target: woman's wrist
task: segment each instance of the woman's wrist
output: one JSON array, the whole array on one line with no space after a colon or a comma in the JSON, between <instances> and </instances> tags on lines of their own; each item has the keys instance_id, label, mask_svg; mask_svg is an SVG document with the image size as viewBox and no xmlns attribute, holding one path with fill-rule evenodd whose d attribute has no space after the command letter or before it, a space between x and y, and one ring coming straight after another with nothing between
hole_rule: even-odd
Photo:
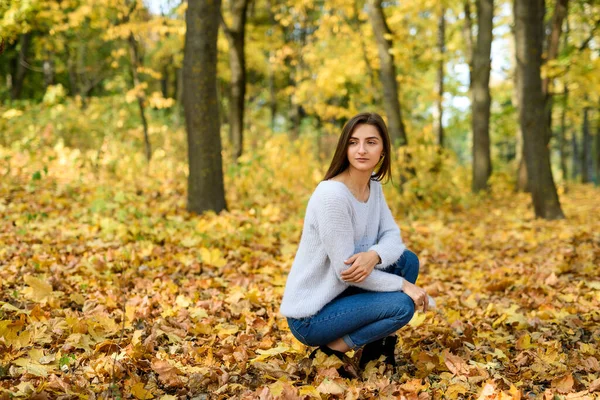
<instances>
[{"instance_id":1,"label":"woman's wrist","mask_svg":"<svg viewBox=\"0 0 600 400\"><path fill-rule=\"evenodd\" d=\"M369 250L368 252L373 254L374 260L375 260L375 264L374 265L380 264L382 260L378 253L374 250Z\"/></svg>"}]
</instances>

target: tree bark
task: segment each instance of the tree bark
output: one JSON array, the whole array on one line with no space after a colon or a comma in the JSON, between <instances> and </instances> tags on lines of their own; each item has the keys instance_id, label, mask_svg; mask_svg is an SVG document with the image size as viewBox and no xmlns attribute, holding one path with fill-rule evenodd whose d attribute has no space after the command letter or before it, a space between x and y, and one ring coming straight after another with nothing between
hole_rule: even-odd
<instances>
[{"instance_id":1,"label":"tree bark","mask_svg":"<svg viewBox=\"0 0 600 400\"><path fill-rule=\"evenodd\" d=\"M557 59L559 51L560 38L562 31L562 24L567 15L568 7L568 0L556 0L553 14L551 22L551 29L550 33L547 37L547 50L546 63L553 60ZM546 122L548 126L546 142L549 143L552 135L552 119L553 97L551 92L552 82L552 77L546 76L542 82L542 89L545 96L545 100Z\"/></svg>"},{"instance_id":2,"label":"tree bark","mask_svg":"<svg viewBox=\"0 0 600 400\"><path fill-rule=\"evenodd\" d=\"M161 89L162 95L165 99L169 97L168 89L169 85L169 68L166 64L164 67L163 65L163 70L161 80Z\"/></svg>"},{"instance_id":3,"label":"tree bark","mask_svg":"<svg viewBox=\"0 0 600 400\"><path fill-rule=\"evenodd\" d=\"M473 149L473 170L472 191L477 192L488 189L488 181L492 170L490 148L490 140L489 127L491 99L489 89L489 83L491 67L491 45L493 37L492 31L493 27L493 0L477 0L477 9L478 31L476 46L473 56L472 86L472 111Z\"/></svg>"},{"instance_id":4,"label":"tree bark","mask_svg":"<svg viewBox=\"0 0 600 400\"><path fill-rule=\"evenodd\" d=\"M595 169L595 182L596 186L600 186L600 106L597 111L597 126L595 142L596 146L595 147L596 158Z\"/></svg>"},{"instance_id":5,"label":"tree bark","mask_svg":"<svg viewBox=\"0 0 600 400\"><path fill-rule=\"evenodd\" d=\"M12 82L11 99L14 100L20 98L23 87L24 80L27 69L25 67L26 58L28 54L31 43L32 37L32 32L27 32L19 37L19 43L20 47L18 56L15 63Z\"/></svg>"},{"instance_id":6,"label":"tree bark","mask_svg":"<svg viewBox=\"0 0 600 400\"><path fill-rule=\"evenodd\" d=\"M376 85L375 82L375 73L370 61L368 57L367 49L367 45L364 36L359 33L359 37L361 49L361 53L367 69L369 78L370 88L371 90L375 90ZM357 4L357 0L352 1L353 11L353 17L347 20L348 24L353 27L354 31L361 33L362 29L361 30L362 24L359 18L359 5Z\"/></svg>"},{"instance_id":7,"label":"tree bark","mask_svg":"<svg viewBox=\"0 0 600 400\"><path fill-rule=\"evenodd\" d=\"M138 44L132 32L130 32L128 39L130 54L131 67L134 87L136 90L136 96L143 128L145 148L146 157L148 162L150 162L152 155L151 145L149 137L147 120L145 114L145 96L140 87L140 83L138 72L138 68L140 64Z\"/></svg>"},{"instance_id":8,"label":"tree bark","mask_svg":"<svg viewBox=\"0 0 600 400\"><path fill-rule=\"evenodd\" d=\"M277 102L275 80L275 75L274 66L271 61L274 53L271 49L268 54L268 60L269 58L268 67L268 77L269 99L269 105L271 120L270 127L271 125L271 131L274 132L275 128L277 109Z\"/></svg>"},{"instance_id":9,"label":"tree bark","mask_svg":"<svg viewBox=\"0 0 600 400\"><path fill-rule=\"evenodd\" d=\"M434 117L433 125L435 134L437 139L437 143L440 147L444 147L443 109L444 79L444 74L445 52L446 48L445 39L445 15L446 9L442 6L438 24L438 31L437 44L440 58L438 62L435 92L437 96L436 101L436 106L433 113Z\"/></svg>"},{"instance_id":10,"label":"tree bark","mask_svg":"<svg viewBox=\"0 0 600 400\"><path fill-rule=\"evenodd\" d=\"M54 64L53 55L51 52L47 52L47 57L43 62L43 66L44 84L46 89L48 86L53 85L55 80L55 68Z\"/></svg>"},{"instance_id":11,"label":"tree bark","mask_svg":"<svg viewBox=\"0 0 600 400\"><path fill-rule=\"evenodd\" d=\"M581 160L581 183L589 183L590 179L592 140L590 132L589 118L589 114L590 108L586 105L583 110L582 133Z\"/></svg>"},{"instance_id":12,"label":"tree bark","mask_svg":"<svg viewBox=\"0 0 600 400\"><path fill-rule=\"evenodd\" d=\"M69 46L66 46L67 58L67 67L69 79L69 84L70 92L71 96L75 97L75 96L79 95L79 88L77 71L76 66L76 62L73 60L74 56Z\"/></svg>"},{"instance_id":13,"label":"tree bark","mask_svg":"<svg viewBox=\"0 0 600 400\"><path fill-rule=\"evenodd\" d=\"M402 117L401 107L399 99L399 90L396 78L396 71L394 57L390 52L393 48L393 44L391 38L392 34L387 24L381 4L383 0L369 0L368 9L369 17L377 44L378 52L380 60L380 78L383 88L384 107L388 120L388 129L390 134L391 140L401 146L408 144L405 128Z\"/></svg>"},{"instance_id":14,"label":"tree bark","mask_svg":"<svg viewBox=\"0 0 600 400\"><path fill-rule=\"evenodd\" d=\"M566 117L568 102L568 89L565 87L563 98L563 105L561 115L561 126L559 135L559 151L561 172L563 181L566 182L568 178L567 162L566 151L566 136L567 130L566 121Z\"/></svg>"},{"instance_id":15,"label":"tree bark","mask_svg":"<svg viewBox=\"0 0 600 400\"><path fill-rule=\"evenodd\" d=\"M560 164L563 181L566 183L568 179L567 158L567 151L566 153L567 142L566 138L567 132L567 123L566 118L568 106L569 93L568 84L565 80L562 85L564 85L563 100L561 116L561 124L559 140L559 150ZM568 44L568 37L570 29L567 18L565 32L563 36L563 49L567 48ZM567 72L569 68L567 65Z\"/></svg>"},{"instance_id":16,"label":"tree bark","mask_svg":"<svg viewBox=\"0 0 600 400\"><path fill-rule=\"evenodd\" d=\"M209 210L220 212L226 208L223 179L219 111L217 95L217 43L221 0L212 1L189 1L186 16L186 27L183 74L184 86L188 88L183 93L188 144L189 173L188 178L188 211L199 213Z\"/></svg>"},{"instance_id":17,"label":"tree bark","mask_svg":"<svg viewBox=\"0 0 600 400\"><path fill-rule=\"evenodd\" d=\"M245 30L249 0L232 0L232 5L231 9L232 17L231 27L227 25L221 15L221 23L229 45L229 61L231 72L231 86L229 110L230 136L232 138L233 152L233 156L236 160L242 155L243 148L244 113L245 103L246 81L245 42Z\"/></svg>"},{"instance_id":18,"label":"tree bark","mask_svg":"<svg viewBox=\"0 0 600 400\"><path fill-rule=\"evenodd\" d=\"M514 5L517 67L520 75L518 90L520 107L519 112L519 120L522 130L529 185L536 217L548 219L558 219L564 217L559 201L551 170L549 150L547 146L547 131L548 127L545 120L545 96L542 90L541 68L542 62L542 51L544 36L544 0L515 0Z\"/></svg>"},{"instance_id":19,"label":"tree bark","mask_svg":"<svg viewBox=\"0 0 600 400\"><path fill-rule=\"evenodd\" d=\"M465 50L467 62L469 66L469 89L471 88L473 63L473 33L471 11L471 5L470 0L464 0L464 7L465 21L463 27L463 34L465 42Z\"/></svg>"},{"instance_id":20,"label":"tree bark","mask_svg":"<svg viewBox=\"0 0 600 400\"><path fill-rule=\"evenodd\" d=\"M577 130L574 130L572 135L571 144L572 149L571 160L571 167L572 171L571 176L572 180L576 180L580 173L580 164L581 166L579 155L579 144L577 136Z\"/></svg>"}]
</instances>

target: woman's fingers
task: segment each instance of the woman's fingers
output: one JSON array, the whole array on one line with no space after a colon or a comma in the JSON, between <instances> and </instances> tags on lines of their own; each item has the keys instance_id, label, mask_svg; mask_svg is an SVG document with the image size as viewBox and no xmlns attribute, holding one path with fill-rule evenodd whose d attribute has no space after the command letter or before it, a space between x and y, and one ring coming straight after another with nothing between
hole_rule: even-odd
<instances>
[{"instance_id":1,"label":"woman's fingers","mask_svg":"<svg viewBox=\"0 0 600 400\"><path fill-rule=\"evenodd\" d=\"M366 269L360 266L354 266L341 273L341 275L342 279L349 282L360 282L366 278L367 274Z\"/></svg>"},{"instance_id":2,"label":"woman's fingers","mask_svg":"<svg viewBox=\"0 0 600 400\"><path fill-rule=\"evenodd\" d=\"M351 267L344 271L343 271L341 275L343 279L345 279L353 275L359 267L358 265L352 265Z\"/></svg>"}]
</instances>

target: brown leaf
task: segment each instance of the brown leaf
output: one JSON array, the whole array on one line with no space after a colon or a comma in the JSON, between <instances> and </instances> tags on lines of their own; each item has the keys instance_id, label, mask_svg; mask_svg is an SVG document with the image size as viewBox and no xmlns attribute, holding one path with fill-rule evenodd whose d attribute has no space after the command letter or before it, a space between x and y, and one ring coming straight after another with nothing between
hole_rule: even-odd
<instances>
[{"instance_id":1,"label":"brown leaf","mask_svg":"<svg viewBox=\"0 0 600 400\"><path fill-rule=\"evenodd\" d=\"M552 382L551 387L555 389L560 393L565 394L570 392L573 390L574 382L573 376L569 372L569 374L563 376L555 379Z\"/></svg>"},{"instance_id":2,"label":"brown leaf","mask_svg":"<svg viewBox=\"0 0 600 400\"><path fill-rule=\"evenodd\" d=\"M334 395L339 394L343 394L346 390L347 388L336 382L328 379L326 379L316 388L320 393L327 394L332 394Z\"/></svg>"},{"instance_id":3,"label":"brown leaf","mask_svg":"<svg viewBox=\"0 0 600 400\"><path fill-rule=\"evenodd\" d=\"M588 390L591 394L592 393L596 391L600 391L600 378L598 378L591 382L588 388Z\"/></svg>"},{"instance_id":4,"label":"brown leaf","mask_svg":"<svg viewBox=\"0 0 600 400\"><path fill-rule=\"evenodd\" d=\"M442 356L447 367L453 374L458 375L468 375L470 369L467 363L463 359L458 356L451 354L448 350L444 350Z\"/></svg>"},{"instance_id":5,"label":"brown leaf","mask_svg":"<svg viewBox=\"0 0 600 400\"><path fill-rule=\"evenodd\" d=\"M152 369L158 374L159 380L163 384L168 387L182 387L184 383L183 380L178 376L182 373L177 368L171 365L168 361L164 360L155 359L152 363Z\"/></svg>"}]
</instances>

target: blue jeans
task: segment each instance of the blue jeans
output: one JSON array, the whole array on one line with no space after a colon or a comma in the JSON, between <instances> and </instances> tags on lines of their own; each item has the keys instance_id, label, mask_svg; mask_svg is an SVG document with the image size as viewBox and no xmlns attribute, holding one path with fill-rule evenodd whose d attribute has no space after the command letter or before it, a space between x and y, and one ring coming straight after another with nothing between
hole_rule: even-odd
<instances>
[{"instance_id":1,"label":"blue jeans","mask_svg":"<svg viewBox=\"0 0 600 400\"><path fill-rule=\"evenodd\" d=\"M351 286L322 308L317 314L303 318L287 318L288 324L292 333L299 341L308 346L321 346L340 338L352 349L361 347L366 344L390 335L408 323L414 314L414 304L411 298L403 292L377 292L369 291ZM406 250L397 261L384 271L401 276L412 284L416 283L419 271L419 259L413 252Z\"/></svg>"}]
</instances>

